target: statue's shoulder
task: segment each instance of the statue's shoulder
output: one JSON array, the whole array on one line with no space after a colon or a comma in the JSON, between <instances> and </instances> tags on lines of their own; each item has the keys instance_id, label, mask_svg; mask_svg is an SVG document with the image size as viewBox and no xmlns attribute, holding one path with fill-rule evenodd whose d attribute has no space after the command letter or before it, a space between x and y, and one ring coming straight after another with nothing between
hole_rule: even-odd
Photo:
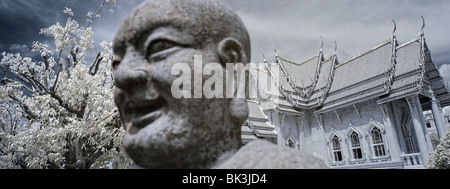
<instances>
[{"instance_id":1,"label":"statue's shoulder","mask_svg":"<svg viewBox=\"0 0 450 189\"><path fill-rule=\"evenodd\" d=\"M321 169L328 168L324 162L320 159L311 155L307 154L291 148L279 146L273 144L266 141L260 140L255 140L245 145L229 158L221 163L221 164L215 168L224 169Z\"/></svg>"}]
</instances>

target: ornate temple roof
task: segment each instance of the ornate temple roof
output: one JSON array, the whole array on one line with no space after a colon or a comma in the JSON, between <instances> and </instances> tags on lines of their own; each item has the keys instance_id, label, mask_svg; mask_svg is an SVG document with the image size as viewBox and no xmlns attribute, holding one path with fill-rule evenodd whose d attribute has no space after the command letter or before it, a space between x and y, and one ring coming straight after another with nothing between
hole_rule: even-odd
<instances>
[{"instance_id":1,"label":"ornate temple roof","mask_svg":"<svg viewBox=\"0 0 450 189\"><path fill-rule=\"evenodd\" d=\"M271 77L278 82L275 86L279 88L278 95L284 108L299 110L314 110L315 114L331 111L365 101L376 99L379 104L418 94L429 98L432 92L444 107L450 105L450 95L432 59L423 34L423 27L418 37L400 46L396 40L395 28L391 38L376 47L340 64L336 54L337 44L334 54L326 60L321 47L319 54L299 64L283 58L276 52L275 63L268 63L265 59L267 77ZM423 110L430 109L428 103L423 103Z\"/></svg>"},{"instance_id":2,"label":"ornate temple roof","mask_svg":"<svg viewBox=\"0 0 450 189\"><path fill-rule=\"evenodd\" d=\"M258 102L249 100L247 102L249 109L249 117L247 121L245 122L241 128L243 142L246 143L252 140L255 140L259 138L273 138L277 137L277 134L274 127L268 123L268 119L266 115L264 114Z\"/></svg>"}]
</instances>

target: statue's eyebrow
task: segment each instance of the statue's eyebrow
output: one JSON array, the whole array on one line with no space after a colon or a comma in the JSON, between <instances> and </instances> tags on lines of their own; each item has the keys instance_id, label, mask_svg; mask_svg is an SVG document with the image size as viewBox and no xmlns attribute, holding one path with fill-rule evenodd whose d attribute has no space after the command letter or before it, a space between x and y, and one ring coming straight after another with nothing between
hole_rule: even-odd
<instances>
[{"instance_id":1,"label":"statue's eyebrow","mask_svg":"<svg viewBox=\"0 0 450 189\"><path fill-rule=\"evenodd\" d=\"M169 38L167 34L161 34L159 39L165 39L184 44L183 41L191 40L194 41L193 37L191 39L184 35L182 35L180 31L183 31L183 27L187 27L181 24L184 22L174 21L178 19L171 20L165 20L155 21L146 25L142 25L138 28L134 28L130 30L121 32L129 34L124 34L125 38L119 40L118 42L114 43L114 47L115 53L122 54L120 53L125 53L125 49L129 46L133 46L140 50L144 52L146 47L150 44L148 39L151 34L156 30L160 28L169 28L181 34L177 40L175 37Z\"/></svg>"},{"instance_id":2,"label":"statue's eyebrow","mask_svg":"<svg viewBox=\"0 0 450 189\"><path fill-rule=\"evenodd\" d=\"M181 46L190 46L195 40L193 36L187 35L183 33L177 28L171 27L160 27L156 29L153 30L151 34L148 35L146 39L142 45L142 47L146 48L154 42L157 41L164 40L173 42Z\"/></svg>"},{"instance_id":3,"label":"statue's eyebrow","mask_svg":"<svg viewBox=\"0 0 450 189\"><path fill-rule=\"evenodd\" d=\"M149 35L144 44L144 47L146 47L152 43L153 42L159 40L166 40L175 42L180 43L182 43L182 38L181 38L178 36L174 36L172 32L156 32L158 33L153 33Z\"/></svg>"}]
</instances>

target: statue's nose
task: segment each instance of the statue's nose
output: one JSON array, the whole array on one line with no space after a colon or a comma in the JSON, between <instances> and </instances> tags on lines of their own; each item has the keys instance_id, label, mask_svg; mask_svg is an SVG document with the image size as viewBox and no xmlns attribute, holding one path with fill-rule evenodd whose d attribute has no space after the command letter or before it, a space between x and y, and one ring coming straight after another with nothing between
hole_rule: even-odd
<instances>
[{"instance_id":1,"label":"statue's nose","mask_svg":"<svg viewBox=\"0 0 450 189\"><path fill-rule=\"evenodd\" d=\"M142 56L140 56L136 53L127 53L123 59L115 69L114 74L115 84L117 88L124 89L129 89L137 85L145 85L147 82L149 76L147 71L145 67L146 61Z\"/></svg>"}]
</instances>

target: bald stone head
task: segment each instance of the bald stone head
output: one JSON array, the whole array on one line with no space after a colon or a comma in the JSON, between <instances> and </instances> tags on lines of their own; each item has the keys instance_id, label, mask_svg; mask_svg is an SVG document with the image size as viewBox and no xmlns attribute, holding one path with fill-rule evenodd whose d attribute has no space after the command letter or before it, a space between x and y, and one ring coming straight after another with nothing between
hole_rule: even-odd
<instances>
[{"instance_id":1,"label":"bald stone head","mask_svg":"<svg viewBox=\"0 0 450 189\"><path fill-rule=\"evenodd\" d=\"M227 7L215 0L205 1L207 0L155 0L153 1L147 1L143 3L130 13L120 28L114 41L115 47L123 46L127 43L142 43L141 39L147 37L150 32L155 29L160 27L169 26L182 31L189 33L197 45L206 45L212 42L218 43L227 37L231 37L239 41L243 47L248 59L250 59L250 39L246 28L239 17Z\"/></svg>"},{"instance_id":2,"label":"bald stone head","mask_svg":"<svg viewBox=\"0 0 450 189\"><path fill-rule=\"evenodd\" d=\"M114 74L116 87L115 94L115 102L120 112L126 131L124 139L124 147L137 166L145 168L211 168L223 154L236 151L241 145L241 136L240 127L247 118L248 114L248 109L245 98L175 98L171 90L171 86L180 75L171 75L172 68L178 63L186 63L194 74L196 68L202 70L207 63L219 63L222 67L221 74L226 75L225 63L248 63L250 59L250 40L246 28L238 16L216 0L151 0L143 3L133 10L120 27L114 41ZM201 55L202 68L193 63L196 55ZM211 75L203 75L202 83L192 79L191 83L202 85Z\"/></svg>"}]
</instances>

